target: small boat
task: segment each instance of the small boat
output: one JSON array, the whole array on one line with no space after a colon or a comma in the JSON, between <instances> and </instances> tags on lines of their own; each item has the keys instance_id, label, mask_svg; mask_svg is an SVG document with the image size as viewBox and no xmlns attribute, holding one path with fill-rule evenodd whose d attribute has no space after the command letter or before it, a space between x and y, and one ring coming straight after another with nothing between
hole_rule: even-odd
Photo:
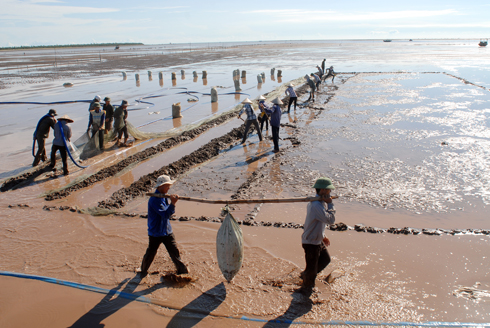
<instances>
[{"instance_id":1,"label":"small boat","mask_svg":"<svg viewBox=\"0 0 490 328\"><path fill-rule=\"evenodd\" d=\"M480 40L479 45L480 47L484 47L488 45L488 40L482 40L484 39Z\"/></svg>"},{"instance_id":2,"label":"small boat","mask_svg":"<svg viewBox=\"0 0 490 328\"><path fill-rule=\"evenodd\" d=\"M414 41L411 39L409 39L409 41Z\"/></svg>"},{"instance_id":3,"label":"small boat","mask_svg":"<svg viewBox=\"0 0 490 328\"><path fill-rule=\"evenodd\" d=\"M383 42L392 42L392 40L390 39L387 39L383 40Z\"/></svg>"}]
</instances>

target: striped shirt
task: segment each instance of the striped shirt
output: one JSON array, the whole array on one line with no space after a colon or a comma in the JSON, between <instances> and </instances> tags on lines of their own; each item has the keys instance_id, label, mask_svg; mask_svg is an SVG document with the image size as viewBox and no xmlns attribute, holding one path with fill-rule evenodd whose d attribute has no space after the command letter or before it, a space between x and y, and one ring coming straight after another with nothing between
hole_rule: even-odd
<instances>
[{"instance_id":1,"label":"striped shirt","mask_svg":"<svg viewBox=\"0 0 490 328\"><path fill-rule=\"evenodd\" d=\"M293 87L288 87L285 92L285 94L291 97L297 97L296 93L295 92Z\"/></svg>"},{"instance_id":2,"label":"striped shirt","mask_svg":"<svg viewBox=\"0 0 490 328\"><path fill-rule=\"evenodd\" d=\"M254 120L257 118L255 114L254 110L251 104L244 104L243 108L242 109L239 113L238 115L241 116L243 113L245 111L247 115L247 120Z\"/></svg>"},{"instance_id":3,"label":"striped shirt","mask_svg":"<svg viewBox=\"0 0 490 328\"><path fill-rule=\"evenodd\" d=\"M94 129L100 128L105 129L105 111L101 110L98 112L94 110L92 111L90 111L90 115L88 128L90 128L91 125L92 127L93 125Z\"/></svg>"}]
</instances>

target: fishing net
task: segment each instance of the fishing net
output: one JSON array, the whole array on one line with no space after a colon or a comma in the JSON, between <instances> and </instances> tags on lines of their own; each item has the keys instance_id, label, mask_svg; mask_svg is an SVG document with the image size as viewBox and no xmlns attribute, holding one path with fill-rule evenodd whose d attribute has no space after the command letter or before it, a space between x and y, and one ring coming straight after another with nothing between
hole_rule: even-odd
<instances>
[{"instance_id":1,"label":"fishing net","mask_svg":"<svg viewBox=\"0 0 490 328\"><path fill-rule=\"evenodd\" d=\"M241 229L238 223L229 211L228 207L227 205L224 209L226 216L222 223L222 224L218 231L216 241L216 247L218 263L221 271L226 280L230 282L241 268L243 260L243 237Z\"/></svg>"}]
</instances>

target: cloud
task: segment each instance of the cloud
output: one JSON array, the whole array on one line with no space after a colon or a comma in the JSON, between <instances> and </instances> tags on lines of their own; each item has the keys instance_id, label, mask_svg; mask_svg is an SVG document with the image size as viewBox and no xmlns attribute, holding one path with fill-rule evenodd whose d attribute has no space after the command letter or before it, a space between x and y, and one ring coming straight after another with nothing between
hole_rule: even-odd
<instances>
[{"instance_id":1,"label":"cloud","mask_svg":"<svg viewBox=\"0 0 490 328\"><path fill-rule=\"evenodd\" d=\"M455 9L435 10L416 10L400 11L378 12L352 13L346 13L331 11L312 11L296 9L280 9L278 10L266 10L244 11L242 14L267 15L268 19L283 23L305 23L317 21L329 21L342 22L353 21L358 23L363 22L389 20L410 19L454 15L459 13Z\"/></svg>"},{"instance_id":2,"label":"cloud","mask_svg":"<svg viewBox=\"0 0 490 328\"><path fill-rule=\"evenodd\" d=\"M68 15L77 14L95 14L116 12L120 9L114 8L104 8L56 5L52 5L52 3L59 3L59 1L53 0L32 0L27 2L16 0L2 0L2 10L0 13L0 19L21 20L35 22L53 22L53 20L62 18Z\"/></svg>"}]
</instances>

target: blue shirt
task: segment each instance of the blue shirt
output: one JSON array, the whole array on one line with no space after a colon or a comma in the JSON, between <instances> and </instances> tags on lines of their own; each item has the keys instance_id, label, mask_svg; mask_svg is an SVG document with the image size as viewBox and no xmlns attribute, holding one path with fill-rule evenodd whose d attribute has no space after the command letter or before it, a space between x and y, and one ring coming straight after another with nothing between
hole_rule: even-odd
<instances>
[{"instance_id":1,"label":"blue shirt","mask_svg":"<svg viewBox=\"0 0 490 328\"><path fill-rule=\"evenodd\" d=\"M272 108L270 109L266 109L266 111L270 116L270 122L271 126L275 127L279 127L280 125L281 117L282 113L281 109L279 105L274 104Z\"/></svg>"},{"instance_id":2,"label":"blue shirt","mask_svg":"<svg viewBox=\"0 0 490 328\"><path fill-rule=\"evenodd\" d=\"M175 213L175 206L170 203L170 199L154 197L150 197L148 204L148 235L153 237L157 237L166 236L172 234L172 229L169 218ZM159 194L160 192L156 189L155 193Z\"/></svg>"},{"instance_id":3,"label":"blue shirt","mask_svg":"<svg viewBox=\"0 0 490 328\"><path fill-rule=\"evenodd\" d=\"M63 141L63 134L62 136L61 131L60 124L63 129L64 134L64 138L65 138L67 143L69 142L72 136L72 131L70 126L68 125L66 120L60 120L55 124L54 129L54 136L53 145L64 147L65 145Z\"/></svg>"}]
</instances>

